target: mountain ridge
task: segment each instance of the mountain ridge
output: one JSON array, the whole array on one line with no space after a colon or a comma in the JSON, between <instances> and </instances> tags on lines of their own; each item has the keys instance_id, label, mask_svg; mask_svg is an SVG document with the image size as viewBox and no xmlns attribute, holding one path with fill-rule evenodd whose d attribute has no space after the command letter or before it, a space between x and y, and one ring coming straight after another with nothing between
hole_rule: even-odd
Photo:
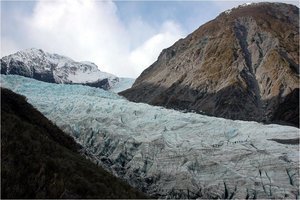
<instances>
[{"instance_id":1,"label":"mountain ridge","mask_svg":"<svg viewBox=\"0 0 300 200\"><path fill-rule=\"evenodd\" d=\"M162 51L157 60L140 75L130 89L119 93L131 101L148 103L154 105L164 106L169 108L182 109L230 119L251 120L268 123L278 121L276 111L290 93L299 91L299 30L299 7L281 3L256 3L251 5L240 6L224 12L214 19L201 26L185 38L178 41L170 47ZM279 120L285 123L289 123L299 127L299 117L295 119L287 117ZM294 112L291 116L299 116L299 106L294 111L288 110L285 112Z\"/></svg>"},{"instance_id":2,"label":"mountain ridge","mask_svg":"<svg viewBox=\"0 0 300 200\"><path fill-rule=\"evenodd\" d=\"M77 84L87 85L93 87L97 87L102 88L107 90L112 88L119 82L119 78L116 76L99 70L97 65L91 62L85 61L81 62L77 62L67 57L60 55L47 53L40 49L31 48L21 51L15 53L1 58L1 74L14 74L32 78L43 81L48 82L54 83Z\"/></svg>"}]
</instances>

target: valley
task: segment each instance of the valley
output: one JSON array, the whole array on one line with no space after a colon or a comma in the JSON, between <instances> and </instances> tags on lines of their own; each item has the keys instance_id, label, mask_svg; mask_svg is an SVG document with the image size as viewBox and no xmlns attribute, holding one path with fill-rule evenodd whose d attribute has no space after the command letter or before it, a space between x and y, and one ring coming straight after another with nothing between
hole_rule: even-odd
<instances>
[{"instance_id":1,"label":"valley","mask_svg":"<svg viewBox=\"0 0 300 200\"><path fill-rule=\"evenodd\" d=\"M300 170L299 87L299 4L279 2L258 2L241 4L235 1L114 1L73 0L69 1L0 1L4 17L1 21L1 42L1 73L0 77L1 97L1 198L58 199L259 199L300 199Z\"/></svg>"},{"instance_id":2,"label":"valley","mask_svg":"<svg viewBox=\"0 0 300 200\"><path fill-rule=\"evenodd\" d=\"M17 93L24 95L27 100L65 132L74 138L92 157L94 161L135 187L151 196L175 198L179 193L183 199L192 194L196 197L205 198L225 198L226 194L236 198L282 198L287 197L296 198L298 194L299 170L298 143L280 142L280 140L299 140L299 129L290 126L270 125L265 125L255 122L237 121L205 116L192 113L185 113L140 103L133 103L115 94L100 89L76 85L66 85L46 83L23 77L8 75L1 76L1 87L6 87Z\"/></svg>"}]
</instances>

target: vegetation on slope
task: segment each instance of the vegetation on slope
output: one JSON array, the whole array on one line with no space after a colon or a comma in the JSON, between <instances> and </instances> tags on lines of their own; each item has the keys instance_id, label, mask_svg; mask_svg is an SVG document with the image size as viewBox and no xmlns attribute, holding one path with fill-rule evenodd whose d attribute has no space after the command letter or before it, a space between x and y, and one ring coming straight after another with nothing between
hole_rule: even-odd
<instances>
[{"instance_id":1,"label":"vegetation on slope","mask_svg":"<svg viewBox=\"0 0 300 200\"><path fill-rule=\"evenodd\" d=\"M145 195L137 191L122 181L111 175L103 169L85 158L79 154L81 147L72 138L61 131L58 127L53 124L31 105L26 102L25 97L18 95L7 89L1 88L1 190L1 198L145 198Z\"/></svg>"}]
</instances>

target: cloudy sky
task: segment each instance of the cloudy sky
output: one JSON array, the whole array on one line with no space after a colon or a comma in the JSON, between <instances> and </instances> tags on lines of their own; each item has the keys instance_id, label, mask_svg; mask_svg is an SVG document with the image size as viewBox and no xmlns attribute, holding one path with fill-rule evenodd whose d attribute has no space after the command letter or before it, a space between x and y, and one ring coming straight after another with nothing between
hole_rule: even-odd
<instances>
[{"instance_id":1,"label":"cloudy sky","mask_svg":"<svg viewBox=\"0 0 300 200\"><path fill-rule=\"evenodd\" d=\"M206 22L213 19L221 12L249 1L127 1L66 0L14 1L1 1L1 57L11 54L23 49L33 48L39 48L51 53L56 53L67 56L77 61L90 61L96 63L99 67L99 69L119 76L136 78L141 72L155 61L162 50L170 46L179 39L184 37ZM291 3L299 7L298 1L282 1L280 2Z\"/></svg>"}]
</instances>

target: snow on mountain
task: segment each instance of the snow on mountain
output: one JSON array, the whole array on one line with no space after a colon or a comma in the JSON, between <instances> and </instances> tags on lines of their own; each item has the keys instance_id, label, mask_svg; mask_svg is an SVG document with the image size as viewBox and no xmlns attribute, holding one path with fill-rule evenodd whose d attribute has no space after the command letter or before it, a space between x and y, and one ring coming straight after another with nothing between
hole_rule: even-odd
<instances>
[{"instance_id":1,"label":"snow on mountain","mask_svg":"<svg viewBox=\"0 0 300 200\"><path fill-rule=\"evenodd\" d=\"M299 194L299 145L299 129L294 127L275 125L265 125L255 122L236 121L190 113L184 113L159 107L154 107L146 104L130 102L116 94L101 89L77 85L71 85L51 84L19 76L1 75L1 87L5 87L25 96L29 102L78 142L84 146L93 157L95 161L108 169L117 176L121 177L134 186L156 197L187 198L259 198L297 198Z\"/></svg>"},{"instance_id":2,"label":"snow on mountain","mask_svg":"<svg viewBox=\"0 0 300 200\"><path fill-rule=\"evenodd\" d=\"M116 93L123 91L131 87L133 84L135 80L136 79L130 78L121 78L123 77L119 78L119 80L109 91Z\"/></svg>"},{"instance_id":3,"label":"snow on mountain","mask_svg":"<svg viewBox=\"0 0 300 200\"><path fill-rule=\"evenodd\" d=\"M243 7L252 6L250 5L254 6L253 5L263 4L263 2L258 3L256 2L248 2L243 4L242 4L232 8L225 11L224 12L225 14L229 14L235 9Z\"/></svg>"},{"instance_id":4,"label":"snow on mountain","mask_svg":"<svg viewBox=\"0 0 300 200\"><path fill-rule=\"evenodd\" d=\"M22 51L16 53L8 56L3 57L1 60L1 74L14 74L32 78L43 81L47 82L56 83L81 84L108 89L112 88L120 80L116 76L99 70L98 66L93 63L89 62L77 62L67 57L56 54L51 54L38 49L33 48Z\"/></svg>"}]
</instances>

